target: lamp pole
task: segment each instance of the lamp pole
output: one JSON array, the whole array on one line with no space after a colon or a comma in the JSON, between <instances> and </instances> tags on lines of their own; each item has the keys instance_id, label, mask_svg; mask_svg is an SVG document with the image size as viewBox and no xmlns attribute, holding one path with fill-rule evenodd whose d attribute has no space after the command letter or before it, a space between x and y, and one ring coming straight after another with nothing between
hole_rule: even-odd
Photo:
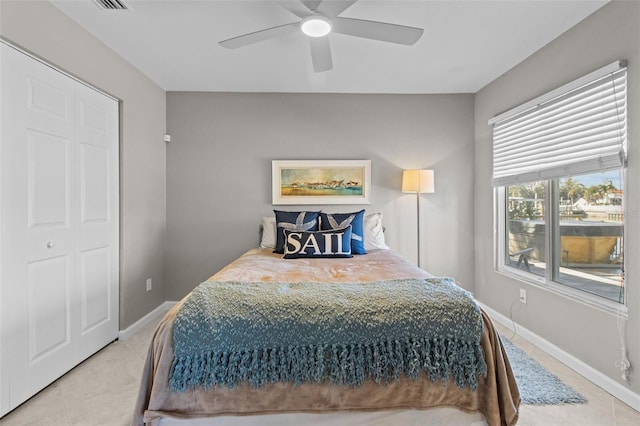
<instances>
[{"instance_id":1,"label":"lamp pole","mask_svg":"<svg viewBox=\"0 0 640 426\"><path fill-rule=\"evenodd\" d=\"M420 252L421 240L420 235L421 237L420 228L421 217L420 214L420 186L418 186L418 188L416 192L417 206L417 264L419 268L421 265L421 256Z\"/></svg>"},{"instance_id":2,"label":"lamp pole","mask_svg":"<svg viewBox=\"0 0 640 426\"><path fill-rule=\"evenodd\" d=\"M420 213L420 193L434 193L434 174L433 170L422 170L406 170L403 172L402 191L406 193L411 193L415 192L416 196L417 216L417 266L421 267L421 245L420 224L421 220Z\"/></svg>"}]
</instances>

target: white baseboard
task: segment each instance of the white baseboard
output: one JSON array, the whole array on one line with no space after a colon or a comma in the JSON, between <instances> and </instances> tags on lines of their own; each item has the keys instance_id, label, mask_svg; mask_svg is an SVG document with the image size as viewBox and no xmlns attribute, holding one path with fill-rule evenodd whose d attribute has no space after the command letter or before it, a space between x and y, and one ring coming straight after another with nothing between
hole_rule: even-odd
<instances>
[{"instance_id":1,"label":"white baseboard","mask_svg":"<svg viewBox=\"0 0 640 426\"><path fill-rule=\"evenodd\" d=\"M121 341L127 340L129 338L134 334L159 316L163 315L178 302L166 301L165 302L127 328L119 331L118 338Z\"/></svg>"},{"instance_id":2,"label":"white baseboard","mask_svg":"<svg viewBox=\"0 0 640 426\"><path fill-rule=\"evenodd\" d=\"M590 366L572 355L566 352L534 333L518 324L516 324L517 328L517 334L532 343L570 368L634 409L640 412L640 395L636 393ZM492 319L496 320L511 331L516 332L512 320L485 305L480 303L482 307Z\"/></svg>"}]
</instances>

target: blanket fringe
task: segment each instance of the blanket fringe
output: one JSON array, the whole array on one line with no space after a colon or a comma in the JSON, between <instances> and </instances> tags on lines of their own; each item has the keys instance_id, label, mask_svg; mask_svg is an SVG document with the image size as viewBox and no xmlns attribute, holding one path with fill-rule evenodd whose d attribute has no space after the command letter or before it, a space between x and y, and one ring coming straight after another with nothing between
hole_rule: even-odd
<instances>
[{"instance_id":1,"label":"blanket fringe","mask_svg":"<svg viewBox=\"0 0 640 426\"><path fill-rule=\"evenodd\" d=\"M256 387L275 382L289 382L299 385L303 383L329 383L337 385L362 385L368 378L382 384L399 379L403 373L411 379L417 379L422 371L432 381L447 381L452 378L459 387L469 386L472 390L477 388L479 374L486 377L487 368L482 347L478 344L446 338L430 339L408 339L404 341L385 341L368 344L291 346L287 347L255 349L235 352L223 351L212 351L196 355L175 356L170 371L170 384L173 391L185 391L192 387L203 386L207 388L214 386L224 386L232 388L241 382L247 382Z\"/></svg>"}]
</instances>

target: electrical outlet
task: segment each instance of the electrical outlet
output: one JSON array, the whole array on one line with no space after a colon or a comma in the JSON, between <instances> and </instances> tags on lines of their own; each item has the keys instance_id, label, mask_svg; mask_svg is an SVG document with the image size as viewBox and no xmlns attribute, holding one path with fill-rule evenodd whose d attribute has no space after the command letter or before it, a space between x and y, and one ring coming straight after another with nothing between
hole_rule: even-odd
<instances>
[{"instance_id":1,"label":"electrical outlet","mask_svg":"<svg viewBox=\"0 0 640 426\"><path fill-rule=\"evenodd\" d=\"M146 281L146 290L147 292L152 290L152 278L148 278Z\"/></svg>"},{"instance_id":2,"label":"electrical outlet","mask_svg":"<svg viewBox=\"0 0 640 426\"><path fill-rule=\"evenodd\" d=\"M526 290L524 289L520 289L520 292L519 299L522 304L526 304L527 302Z\"/></svg>"}]
</instances>

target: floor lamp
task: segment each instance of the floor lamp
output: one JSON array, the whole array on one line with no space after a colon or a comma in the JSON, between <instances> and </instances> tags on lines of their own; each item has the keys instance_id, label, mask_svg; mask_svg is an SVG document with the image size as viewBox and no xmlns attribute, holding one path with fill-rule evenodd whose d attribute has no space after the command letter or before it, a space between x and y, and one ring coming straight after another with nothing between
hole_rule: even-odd
<instances>
[{"instance_id":1,"label":"floor lamp","mask_svg":"<svg viewBox=\"0 0 640 426\"><path fill-rule=\"evenodd\" d=\"M434 193L434 170L406 170L403 172L402 187L402 192L416 194L417 212L417 263L420 268L420 247L421 243L420 224L421 220L420 213L420 193Z\"/></svg>"}]
</instances>

